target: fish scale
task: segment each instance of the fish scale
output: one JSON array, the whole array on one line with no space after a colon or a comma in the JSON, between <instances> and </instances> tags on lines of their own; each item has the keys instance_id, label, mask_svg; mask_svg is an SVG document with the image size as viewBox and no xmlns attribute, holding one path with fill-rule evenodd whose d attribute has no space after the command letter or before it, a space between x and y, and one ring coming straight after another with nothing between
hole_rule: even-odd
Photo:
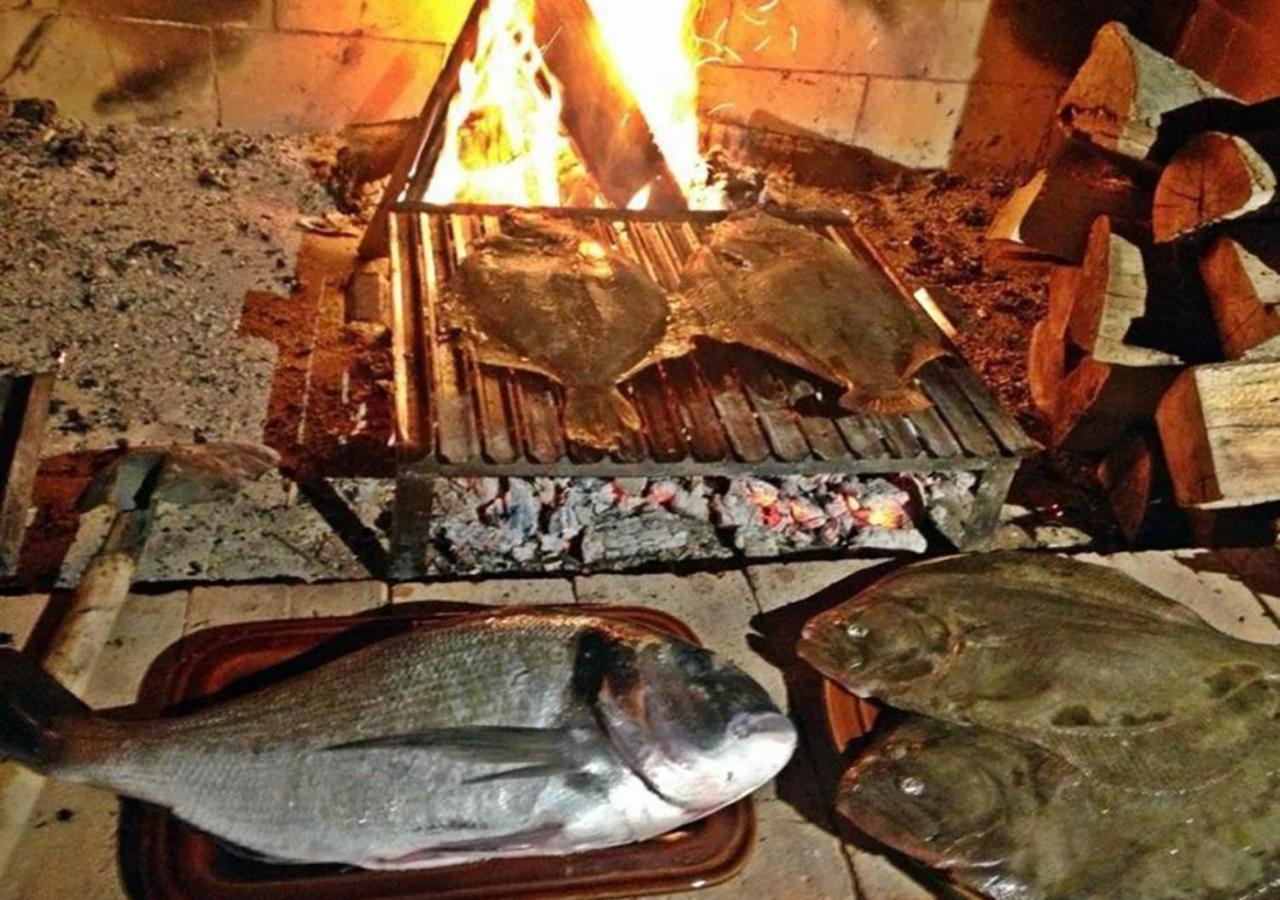
<instances>
[{"instance_id":1,"label":"fish scale","mask_svg":"<svg viewBox=\"0 0 1280 900\"><path fill-rule=\"evenodd\" d=\"M641 626L548 611L468 616L449 626L391 637L278 684L176 718L128 722L94 716L20 654L0 650L0 759L11 756L58 777L88 783L169 808L179 817L258 855L288 861L345 863L370 868L426 867L504 856L563 854L652 838L737 801L776 774L794 750L795 732L761 687L740 671L696 647Z\"/></svg>"}]
</instances>

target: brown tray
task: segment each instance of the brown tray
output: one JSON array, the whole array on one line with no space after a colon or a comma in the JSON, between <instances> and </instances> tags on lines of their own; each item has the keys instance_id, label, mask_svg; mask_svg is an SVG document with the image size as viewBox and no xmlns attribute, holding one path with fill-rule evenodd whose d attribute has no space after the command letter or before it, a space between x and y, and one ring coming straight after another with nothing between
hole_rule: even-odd
<instances>
[{"instance_id":1,"label":"brown tray","mask_svg":"<svg viewBox=\"0 0 1280 900\"><path fill-rule=\"evenodd\" d=\"M130 800L122 803L119 858L124 882L132 896L152 900L264 900L298 896L314 900L457 900L461 898L601 898L681 891L723 882L743 869L755 841L755 816L749 799L654 841L562 857L513 859L411 872L376 872L336 866L284 866L248 860L160 808ZM216 628L193 634L171 646L152 663L130 715L155 716L200 706L208 697L224 698L293 675L363 645L412 629L432 629L486 608L459 604L430 603L393 608L392 612L359 617L263 622ZM590 607L594 614L647 625L696 643L697 638L683 622L662 613L642 608ZM584 607L560 607L565 611L584 612Z\"/></svg>"}]
</instances>

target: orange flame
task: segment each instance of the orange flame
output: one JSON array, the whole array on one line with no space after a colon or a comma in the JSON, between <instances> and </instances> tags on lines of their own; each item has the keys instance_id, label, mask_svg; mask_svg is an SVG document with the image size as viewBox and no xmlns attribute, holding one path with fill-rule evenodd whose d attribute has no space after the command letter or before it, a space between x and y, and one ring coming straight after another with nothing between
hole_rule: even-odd
<instances>
[{"instance_id":1,"label":"orange flame","mask_svg":"<svg viewBox=\"0 0 1280 900\"><path fill-rule=\"evenodd\" d=\"M445 138L424 200L440 204L469 202L519 206L604 205L604 200L588 178L561 124L562 88L547 69L534 37L533 0L493 0L479 21L478 52L461 69L457 92L448 106ZM691 208L716 209L724 207L723 189L707 184L707 165L700 152L697 113L697 55L693 24L699 0L587 0L612 58L608 61L628 84ZM647 186L628 205L643 208L650 192Z\"/></svg>"}]
</instances>

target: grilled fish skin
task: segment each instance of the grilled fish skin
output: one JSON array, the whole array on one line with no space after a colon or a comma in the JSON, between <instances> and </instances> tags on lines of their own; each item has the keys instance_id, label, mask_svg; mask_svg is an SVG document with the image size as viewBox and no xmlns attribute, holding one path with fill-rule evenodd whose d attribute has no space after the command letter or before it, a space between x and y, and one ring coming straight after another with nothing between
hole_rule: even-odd
<instances>
[{"instance_id":1,"label":"grilled fish skin","mask_svg":"<svg viewBox=\"0 0 1280 900\"><path fill-rule=\"evenodd\" d=\"M1230 773L1258 742L1280 740L1280 649L1230 638L1160 595L1113 571L1081 562L1032 554L999 553L952 559L900 569L846 603L815 618L804 629L798 652L821 672L859 695L877 697L894 706L960 724L977 725L1020 737L1059 754L1093 778L1130 791L1159 793L1207 789Z\"/></svg>"},{"instance_id":2,"label":"grilled fish skin","mask_svg":"<svg viewBox=\"0 0 1280 900\"><path fill-rule=\"evenodd\" d=\"M0 652L0 758L11 757L56 777L86 783L169 808L180 818L257 855L282 861L343 863L368 868L423 868L497 857L562 854L649 839L700 818L753 792L784 766L795 745L795 730L754 680L708 652L644 628L589 616L549 612L473 616L442 628L389 638L283 683L177 718L128 723L94 716L22 655Z\"/></svg>"},{"instance_id":3,"label":"grilled fish skin","mask_svg":"<svg viewBox=\"0 0 1280 900\"><path fill-rule=\"evenodd\" d=\"M481 363L529 370L565 386L565 429L569 440L607 451L617 448L628 434L641 429L640 416L616 385L662 357L687 353L686 344L664 345L670 316L667 295L647 274L592 236L564 222L513 212L503 217L503 233L478 240L444 291L443 324L473 343Z\"/></svg>"},{"instance_id":4,"label":"grilled fish skin","mask_svg":"<svg viewBox=\"0 0 1280 900\"><path fill-rule=\"evenodd\" d=\"M837 807L859 830L997 900L1051 900L1071 898L1242 900L1270 895L1280 884L1280 778L1275 774L1280 754L1259 755L1212 794L1159 797L1120 794L1097 784L1062 759L1030 743L979 728L966 728L913 716L876 743L848 770L838 790Z\"/></svg>"},{"instance_id":5,"label":"grilled fish skin","mask_svg":"<svg viewBox=\"0 0 1280 900\"><path fill-rule=\"evenodd\" d=\"M712 229L710 241L687 262L683 275L682 319L690 320L683 327L723 342L743 344L826 379L842 388L841 405L848 410L900 415L930 408L930 399L910 385L910 379L926 362L949 353L939 332L911 312L887 278L858 257L804 228L756 210L728 217Z\"/></svg>"}]
</instances>

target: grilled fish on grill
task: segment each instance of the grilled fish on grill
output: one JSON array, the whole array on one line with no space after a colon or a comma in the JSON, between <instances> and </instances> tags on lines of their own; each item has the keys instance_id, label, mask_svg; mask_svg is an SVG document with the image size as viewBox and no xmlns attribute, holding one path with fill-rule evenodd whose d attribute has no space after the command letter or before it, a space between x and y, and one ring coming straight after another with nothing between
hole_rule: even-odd
<instances>
[{"instance_id":1,"label":"grilled fish on grill","mask_svg":"<svg viewBox=\"0 0 1280 900\"><path fill-rule=\"evenodd\" d=\"M685 353L688 347L663 348L670 315L666 294L648 275L590 235L566 223L523 213L511 213L503 218L503 233L478 239L445 290L443 324L473 342L480 362L532 371L565 386L565 429L570 440L605 450L618 447L627 434L642 427L637 411L617 388L617 384L662 357Z\"/></svg>"},{"instance_id":2,"label":"grilled fish on grill","mask_svg":"<svg viewBox=\"0 0 1280 900\"><path fill-rule=\"evenodd\" d=\"M785 766L795 746L795 730L756 682L713 654L649 629L594 617L546 612L473 615L447 627L395 636L282 683L183 716L135 723L97 717L19 653L0 650L0 758L12 758L59 778L86 783L169 808L181 818L252 853L283 861L344 863L374 869L429 867L499 857L563 854L645 840L695 820L750 794Z\"/></svg>"},{"instance_id":3,"label":"grilled fish on grill","mask_svg":"<svg viewBox=\"0 0 1280 900\"><path fill-rule=\"evenodd\" d=\"M1206 789L1229 775L1257 742L1280 740L1280 649L1235 639L1215 630L1186 609L1115 571L1082 562L1033 554L1001 553L954 558L899 570L846 603L815 618L805 627L798 652L821 672L861 696L874 696L898 707L959 724L973 724L1022 738L1060 755L1092 778L1130 791L1154 793Z\"/></svg>"},{"instance_id":4,"label":"grilled fish on grill","mask_svg":"<svg viewBox=\"0 0 1280 900\"><path fill-rule=\"evenodd\" d=\"M885 275L841 247L803 228L755 210L730 217L712 228L710 240L687 263L683 274L685 299L691 314L690 329L720 341L745 345L824 378L844 390L839 403L848 410L898 415L928 408L932 402L909 383L913 375L928 361L949 353L939 333L909 310Z\"/></svg>"},{"instance_id":5,"label":"grilled fish on grill","mask_svg":"<svg viewBox=\"0 0 1280 900\"><path fill-rule=\"evenodd\" d=\"M1170 898L1236 900L1269 896L1280 887L1280 756L1274 749L1250 757L1237 774L1210 792L1138 797L1094 783L1066 761L1030 743L979 728L962 727L914 717L877 742L846 774L838 790L837 807L859 830L997 900L1037 900L1041 898Z\"/></svg>"}]
</instances>

